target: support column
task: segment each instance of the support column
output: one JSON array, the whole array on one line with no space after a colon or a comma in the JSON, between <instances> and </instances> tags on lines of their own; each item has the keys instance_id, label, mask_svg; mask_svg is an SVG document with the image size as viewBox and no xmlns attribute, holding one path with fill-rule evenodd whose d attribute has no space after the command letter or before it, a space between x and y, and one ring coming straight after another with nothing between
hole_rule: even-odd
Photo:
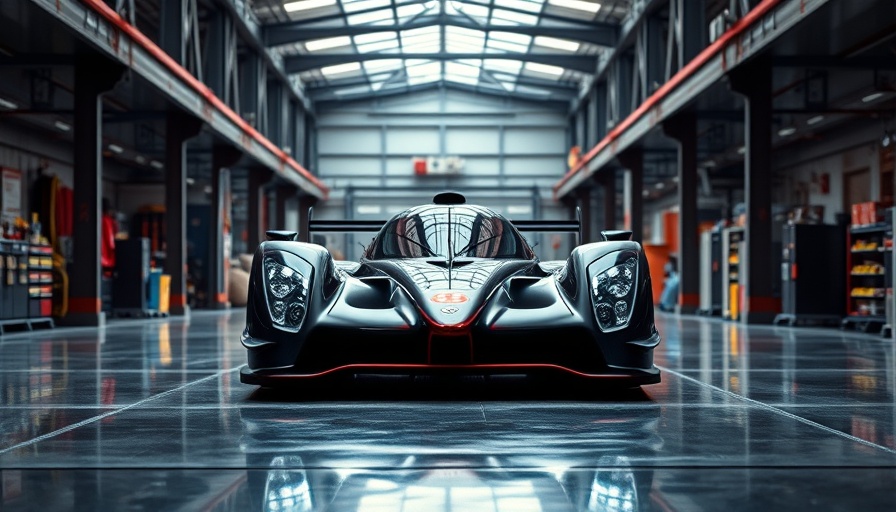
<instances>
[{"instance_id":1,"label":"support column","mask_svg":"<svg viewBox=\"0 0 896 512\"><path fill-rule=\"evenodd\" d=\"M616 190L616 173L615 169L605 171L601 172L600 180L602 185L604 211L603 230L615 230L617 226L616 212L617 210L616 201L617 197Z\"/></svg>"},{"instance_id":2,"label":"support column","mask_svg":"<svg viewBox=\"0 0 896 512\"><path fill-rule=\"evenodd\" d=\"M180 112L169 112L166 121L165 187L166 191L165 206L165 253L164 273L170 275L170 288L169 311L171 315L189 315L189 309L187 305L186 282L187 250L186 239L186 205L187 201L186 184L187 173L186 156L186 142L197 135L201 129L202 121Z\"/></svg>"},{"instance_id":3,"label":"support column","mask_svg":"<svg viewBox=\"0 0 896 512\"><path fill-rule=\"evenodd\" d=\"M643 233L643 148L634 148L619 154L617 158L625 169L625 207L626 229L632 231L632 240L641 242Z\"/></svg>"},{"instance_id":4,"label":"support column","mask_svg":"<svg viewBox=\"0 0 896 512\"><path fill-rule=\"evenodd\" d=\"M591 192L591 188L587 186L580 189L577 194L578 196L578 204L581 210L581 218L583 239L579 240L579 244L589 243L593 241L592 229L593 221L592 223Z\"/></svg>"},{"instance_id":5,"label":"support column","mask_svg":"<svg viewBox=\"0 0 896 512\"><path fill-rule=\"evenodd\" d=\"M101 326L106 322L101 299L101 227L102 169L102 94L112 89L123 75L124 68L104 59L86 57L78 61L75 70L74 103L74 167L73 206L74 210L72 268L77 270L69 274L68 311L64 318L58 319L61 325Z\"/></svg>"},{"instance_id":6,"label":"support column","mask_svg":"<svg viewBox=\"0 0 896 512\"><path fill-rule=\"evenodd\" d=\"M772 70L769 62L761 61L742 69L738 68L730 74L731 89L745 97L745 197L746 207L745 250L741 249L740 267L744 298L741 317L744 323L771 323L780 309L780 298L773 295L773 279L779 279L778 268L773 265L772 240L772 160L771 156L772 102Z\"/></svg>"},{"instance_id":7,"label":"support column","mask_svg":"<svg viewBox=\"0 0 896 512\"><path fill-rule=\"evenodd\" d=\"M296 188L290 185L284 184L278 184L275 189L275 214L271 224L273 229L286 229L287 223L286 214L286 202L291 198L296 196L297 192Z\"/></svg>"},{"instance_id":8,"label":"support column","mask_svg":"<svg viewBox=\"0 0 896 512\"><path fill-rule=\"evenodd\" d=\"M271 171L265 168L260 167L249 169L248 176L248 198L247 227L247 252L252 254L260 243L265 239L264 233L268 227L262 225L262 209L264 205L262 198L266 185L273 177Z\"/></svg>"},{"instance_id":9,"label":"support column","mask_svg":"<svg viewBox=\"0 0 896 512\"><path fill-rule=\"evenodd\" d=\"M212 160L212 170L211 184L212 188L210 212L212 216L210 221L208 266L209 306L213 309L224 309L229 307L227 274L229 269L230 252L224 238L232 234L231 211L230 173L229 168L237 163L242 156L242 152L228 145L217 145L213 147Z\"/></svg>"},{"instance_id":10,"label":"support column","mask_svg":"<svg viewBox=\"0 0 896 512\"><path fill-rule=\"evenodd\" d=\"M679 312L687 314L694 314L699 307L699 257L697 177L697 119L694 112L689 111L678 115L663 124L664 133L678 142L678 204L679 208L678 221L678 252L679 296L678 300Z\"/></svg>"}]
</instances>

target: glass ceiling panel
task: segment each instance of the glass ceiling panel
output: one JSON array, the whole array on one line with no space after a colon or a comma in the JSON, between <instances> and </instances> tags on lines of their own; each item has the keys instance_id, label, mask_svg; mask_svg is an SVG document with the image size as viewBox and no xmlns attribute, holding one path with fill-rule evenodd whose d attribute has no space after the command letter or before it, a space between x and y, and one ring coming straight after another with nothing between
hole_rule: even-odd
<instances>
[{"instance_id":1,"label":"glass ceiling panel","mask_svg":"<svg viewBox=\"0 0 896 512\"><path fill-rule=\"evenodd\" d=\"M572 71L552 64L551 56L590 55L597 60L606 49L593 43L563 37L562 29L565 23L572 29L587 28L590 23L621 23L634 0L252 0L254 13L262 24L296 23L294 34L301 34L304 27L320 31L330 36L279 44L271 49L288 59L318 54L332 65L303 71L293 76L309 85L311 90L325 88L329 94L360 95L417 84L444 81L538 97L553 96L553 90L530 85L534 81L569 83L571 91L593 79L589 74ZM388 56L396 57L358 62L351 55ZM481 55L486 59L452 59L452 54ZM405 58L425 54L440 55L436 60ZM533 27L534 33L519 34L514 27ZM538 35L539 26L552 28L551 35ZM354 27L355 35L340 34L340 29ZM365 32L376 27L387 27L385 31ZM521 77L530 77L524 86L520 84ZM545 61L533 62L535 54ZM359 78L370 85L359 86ZM410 29L399 30L410 22Z\"/></svg>"},{"instance_id":2,"label":"glass ceiling panel","mask_svg":"<svg viewBox=\"0 0 896 512\"><path fill-rule=\"evenodd\" d=\"M527 0L495 0L494 4L501 7L506 7L508 8L522 10L534 13L538 13L542 10L544 2L543 1Z\"/></svg>"},{"instance_id":3,"label":"glass ceiling panel","mask_svg":"<svg viewBox=\"0 0 896 512\"><path fill-rule=\"evenodd\" d=\"M352 13L363 10L367 10L379 7L385 7L391 5L391 0L342 0L344 10L348 13Z\"/></svg>"}]
</instances>

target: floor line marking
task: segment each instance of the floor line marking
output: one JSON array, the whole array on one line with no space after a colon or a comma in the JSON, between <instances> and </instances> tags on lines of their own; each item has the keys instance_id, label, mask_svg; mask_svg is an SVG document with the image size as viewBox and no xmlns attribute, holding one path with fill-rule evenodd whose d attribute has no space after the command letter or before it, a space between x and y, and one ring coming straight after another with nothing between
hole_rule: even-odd
<instances>
[{"instance_id":1,"label":"floor line marking","mask_svg":"<svg viewBox=\"0 0 896 512\"><path fill-rule=\"evenodd\" d=\"M54 437L108 417L128 410L151 401L173 394L195 384L220 377L225 374L239 370L239 367L227 370L221 371L215 374L207 376L197 380L146 398L132 404L81 421L6 448L0 449L0 455L35 444L41 441Z\"/></svg>"},{"instance_id":2,"label":"floor line marking","mask_svg":"<svg viewBox=\"0 0 896 512\"><path fill-rule=\"evenodd\" d=\"M725 390L714 385L706 383L676 371L661 367L659 367L661 370L704 387L713 389L731 397L741 400L758 407L798 421L807 425L812 426L836 435L864 445L882 450L892 454L896 455L896 450L860 438L832 428L819 423L788 412L770 405L730 391Z\"/></svg>"}]
</instances>

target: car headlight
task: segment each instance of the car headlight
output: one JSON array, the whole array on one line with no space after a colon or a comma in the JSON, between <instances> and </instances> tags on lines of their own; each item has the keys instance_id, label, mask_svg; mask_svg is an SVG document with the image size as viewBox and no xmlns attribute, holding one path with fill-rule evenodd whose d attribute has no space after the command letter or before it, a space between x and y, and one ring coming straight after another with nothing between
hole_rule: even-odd
<instances>
[{"instance_id":1,"label":"car headlight","mask_svg":"<svg viewBox=\"0 0 896 512\"><path fill-rule=\"evenodd\" d=\"M297 330L301 327L307 308L309 280L305 274L293 266L286 263L283 259L283 254L272 253L264 256L263 263L264 283L270 317L275 324L290 330Z\"/></svg>"},{"instance_id":2,"label":"car headlight","mask_svg":"<svg viewBox=\"0 0 896 512\"><path fill-rule=\"evenodd\" d=\"M601 329L606 332L612 331L623 328L629 323L636 294L635 290L638 276L638 254L631 252L621 252L616 255L615 264L607 268L600 270L601 259L591 265L591 269L597 267L597 271L591 277L592 300L596 318Z\"/></svg>"}]
</instances>

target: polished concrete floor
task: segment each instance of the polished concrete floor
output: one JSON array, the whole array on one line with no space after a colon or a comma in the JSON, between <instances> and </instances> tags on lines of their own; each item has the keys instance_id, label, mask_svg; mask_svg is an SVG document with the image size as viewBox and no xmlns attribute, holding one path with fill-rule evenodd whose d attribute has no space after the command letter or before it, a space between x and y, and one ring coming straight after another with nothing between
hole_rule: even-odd
<instances>
[{"instance_id":1,"label":"polished concrete floor","mask_svg":"<svg viewBox=\"0 0 896 512\"><path fill-rule=\"evenodd\" d=\"M242 310L218 313L194 312L188 320L117 320L104 329L51 329L0 337L0 509L4 511L132 510L237 511L494 511L499 512L681 510L896 510L896 360L893 341L873 335L829 329L744 326L714 319L662 315L656 319L664 339L657 352L663 383L625 392L471 385L446 389L435 386L371 385L312 394L305 390L274 394L239 383L238 372L246 357L237 337L243 326Z\"/></svg>"}]
</instances>

